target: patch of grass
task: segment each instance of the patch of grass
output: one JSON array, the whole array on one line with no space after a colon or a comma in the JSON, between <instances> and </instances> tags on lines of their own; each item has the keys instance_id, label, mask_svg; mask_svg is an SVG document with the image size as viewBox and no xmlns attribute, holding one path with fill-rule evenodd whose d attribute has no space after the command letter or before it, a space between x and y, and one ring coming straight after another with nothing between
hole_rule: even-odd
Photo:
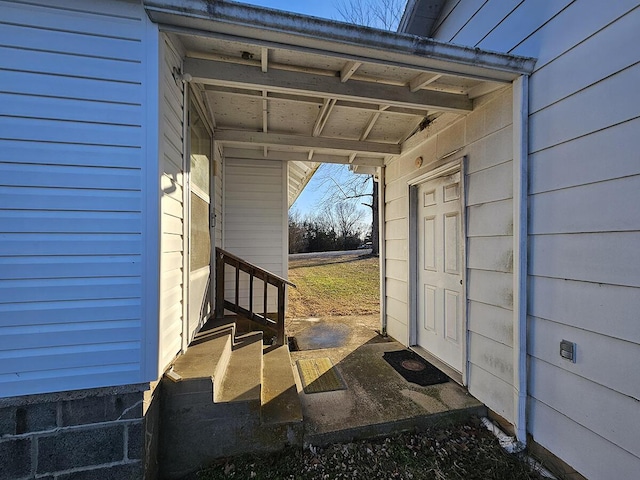
<instances>
[{"instance_id":1,"label":"patch of grass","mask_svg":"<svg viewBox=\"0 0 640 480\"><path fill-rule=\"evenodd\" d=\"M289 306L286 314L291 317L369 315L379 313L379 263L377 257L352 255L345 256L317 257L297 259L290 261L289 279L298 287L289 289Z\"/></svg>"},{"instance_id":2,"label":"patch of grass","mask_svg":"<svg viewBox=\"0 0 640 480\"><path fill-rule=\"evenodd\" d=\"M200 480L239 479L273 480L278 479L304 480L329 479L433 479L534 480L542 478L517 457L504 452L493 435L488 432L475 420L461 425L445 427L435 427L419 433L407 433L383 439L361 441L343 444L335 444L325 448L289 449L275 454L251 455L225 459L198 474Z\"/></svg>"}]
</instances>

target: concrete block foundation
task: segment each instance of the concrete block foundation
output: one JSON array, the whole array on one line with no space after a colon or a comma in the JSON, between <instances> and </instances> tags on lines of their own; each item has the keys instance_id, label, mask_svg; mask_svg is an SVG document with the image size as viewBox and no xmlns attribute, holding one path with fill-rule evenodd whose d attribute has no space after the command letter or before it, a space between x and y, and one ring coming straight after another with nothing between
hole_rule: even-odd
<instances>
[{"instance_id":1,"label":"concrete block foundation","mask_svg":"<svg viewBox=\"0 0 640 480\"><path fill-rule=\"evenodd\" d=\"M155 453L159 409L154 401L154 389L147 384L74 391L0 399L0 480L45 479L55 480L112 479L122 480L147 478L152 479L157 472Z\"/></svg>"}]
</instances>

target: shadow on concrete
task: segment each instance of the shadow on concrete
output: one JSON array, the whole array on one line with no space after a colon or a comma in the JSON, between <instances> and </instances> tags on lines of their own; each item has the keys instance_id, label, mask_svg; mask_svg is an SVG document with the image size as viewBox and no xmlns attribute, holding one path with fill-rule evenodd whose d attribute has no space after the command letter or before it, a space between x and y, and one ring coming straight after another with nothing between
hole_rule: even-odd
<instances>
[{"instance_id":1,"label":"shadow on concrete","mask_svg":"<svg viewBox=\"0 0 640 480\"><path fill-rule=\"evenodd\" d=\"M291 352L292 366L304 417L304 444L322 445L363 438L370 438L424 427L438 423L460 421L472 415L486 415L486 408L459 385L452 381L442 384L424 387L408 382L383 359L384 352L404 349L403 345L377 332L379 316L359 316L355 317L323 317L315 319L296 319L289 323L289 334L295 335L301 351ZM305 394L295 364L298 359L329 357L347 386L346 390ZM323 341L313 340L316 331Z\"/></svg>"}]
</instances>

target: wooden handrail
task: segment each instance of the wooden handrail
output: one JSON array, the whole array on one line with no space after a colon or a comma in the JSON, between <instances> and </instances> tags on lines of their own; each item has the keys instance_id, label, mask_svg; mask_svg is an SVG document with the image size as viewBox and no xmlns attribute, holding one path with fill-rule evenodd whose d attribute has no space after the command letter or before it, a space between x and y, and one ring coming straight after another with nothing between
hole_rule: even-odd
<instances>
[{"instance_id":1,"label":"wooden handrail","mask_svg":"<svg viewBox=\"0 0 640 480\"><path fill-rule=\"evenodd\" d=\"M217 318L223 318L225 309L231 311L276 331L276 343L280 345L284 344L285 290L287 285L296 288L295 284L281 277L248 262L220 248L216 248L216 301L215 310ZM235 269L235 280L234 302L225 299L225 268L226 264ZM239 275L241 270L249 275L249 290L248 309L240 306ZM268 317L268 284L275 286L278 292L277 303L277 317L275 321ZM254 288L254 278L261 280L264 285L262 306L264 310L260 313L255 311L253 298Z\"/></svg>"},{"instance_id":2,"label":"wooden handrail","mask_svg":"<svg viewBox=\"0 0 640 480\"><path fill-rule=\"evenodd\" d=\"M244 268L249 268L266 276L267 276L275 281L279 281L295 288L298 288L292 282L249 262L233 254L218 247L216 247L216 255L221 254L226 258L233 260L237 262L241 265L240 269L248 273L250 272Z\"/></svg>"}]
</instances>

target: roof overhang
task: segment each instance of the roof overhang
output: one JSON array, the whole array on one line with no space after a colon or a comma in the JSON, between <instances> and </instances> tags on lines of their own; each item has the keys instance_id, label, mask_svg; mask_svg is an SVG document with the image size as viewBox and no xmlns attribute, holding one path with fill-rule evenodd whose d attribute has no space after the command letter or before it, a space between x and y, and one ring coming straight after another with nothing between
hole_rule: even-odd
<instances>
[{"instance_id":1,"label":"roof overhang","mask_svg":"<svg viewBox=\"0 0 640 480\"><path fill-rule=\"evenodd\" d=\"M533 70L535 59L449 44L409 34L386 31L228 1L214 0L143 0L148 16L183 46L184 70L198 86L212 116L216 141L224 147L225 157L288 161L296 175L290 176L289 195L291 204L321 162L342 163L364 167L380 167L389 159L402 153L407 140L444 112L462 116L472 111L474 99L501 88Z\"/></svg>"},{"instance_id":2,"label":"roof overhang","mask_svg":"<svg viewBox=\"0 0 640 480\"><path fill-rule=\"evenodd\" d=\"M532 73L535 59L493 52L441 42L418 36L381 30L224 0L144 0L144 5L150 18L167 29L179 32L198 30L202 34L250 40L262 46L296 46L301 50L327 54L353 61L372 62L422 69L437 73L458 74L479 79L510 82L520 75Z\"/></svg>"}]
</instances>

